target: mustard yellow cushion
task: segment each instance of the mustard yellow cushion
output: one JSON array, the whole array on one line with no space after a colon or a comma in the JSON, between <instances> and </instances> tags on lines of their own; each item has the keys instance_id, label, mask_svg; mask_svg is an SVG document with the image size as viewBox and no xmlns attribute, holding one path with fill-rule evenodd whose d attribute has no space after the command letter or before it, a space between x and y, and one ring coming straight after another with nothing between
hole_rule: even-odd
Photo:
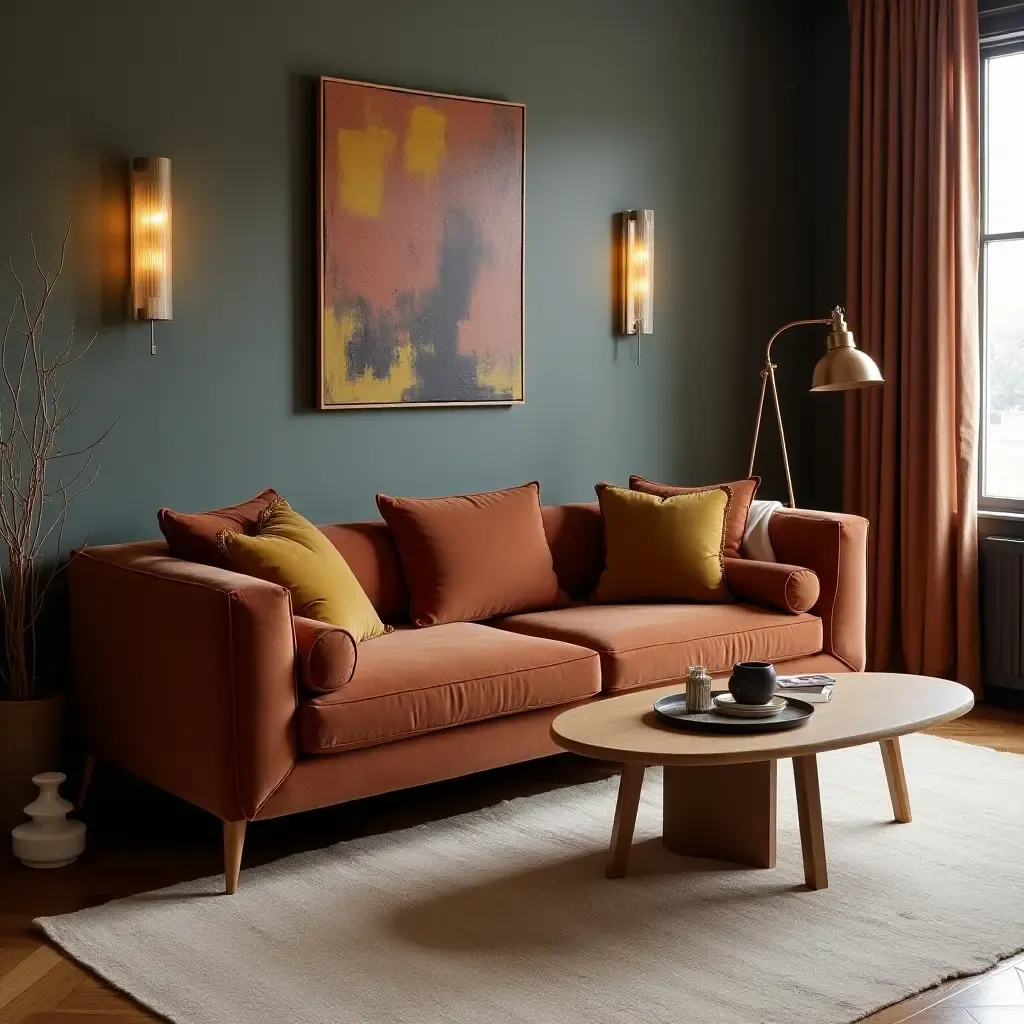
<instances>
[{"instance_id":1,"label":"mustard yellow cushion","mask_svg":"<svg viewBox=\"0 0 1024 1024\"><path fill-rule=\"evenodd\" d=\"M218 540L231 568L236 571L284 586L291 592L294 614L343 628L358 642L378 637L392 629L383 624L348 564L327 538L311 523L292 509L284 499L277 499L265 508L259 516L256 534L252 536L230 532L220 533Z\"/></svg>"},{"instance_id":2,"label":"mustard yellow cushion","mask_svg":"<svg viewBox=\"0 0 1024 1024\"><path fill-rule=\"evenodd\" d=\"M726 598L723 561L724 528L732 493L725 487L666 497L600 484L597 491L605 528L606 564L594 596L600 602L622 602L638 600L671 600L716 601Z\"/></svg>"}]
</instances>

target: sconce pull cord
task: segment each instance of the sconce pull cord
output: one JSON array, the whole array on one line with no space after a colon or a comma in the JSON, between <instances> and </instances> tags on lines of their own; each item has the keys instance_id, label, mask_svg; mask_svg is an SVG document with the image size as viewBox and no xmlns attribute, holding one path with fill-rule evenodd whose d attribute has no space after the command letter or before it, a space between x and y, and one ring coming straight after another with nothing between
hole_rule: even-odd
<instances>
[{"instance_id":1,"label":"sconce pull cord","mask_svg":"<svg viewBox=\"0 0 1024 1024\"><path fill-rule=\"evenodd\" d=\"M151 355L156 355L155 336L155 321L151 319L150 321L151 339Z\"/></svg>"},{"instance_id":2,"label":"sconce pull cord","mask_svg":"<svg viewBox=\"0 0 1024 1024\"><path fill-rule=\"evenodd\" d=\"M640 317L635 320L634 327L637 337L637 350L636 365L639 367L641 363L640 355L641 341L643 330L644 317Z\"/></svg>"}]
</instances>

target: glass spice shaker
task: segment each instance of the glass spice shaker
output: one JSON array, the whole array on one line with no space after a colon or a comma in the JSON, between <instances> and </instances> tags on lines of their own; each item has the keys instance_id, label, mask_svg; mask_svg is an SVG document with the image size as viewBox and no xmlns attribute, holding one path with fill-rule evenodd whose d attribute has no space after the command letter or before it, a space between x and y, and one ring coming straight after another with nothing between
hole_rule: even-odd
<instances>
[{"instance_id":1,"label":"glass spice shaker","mask_svg":"<svg viewBox=\"0 0 1024 1024\"><path fill-rule=\"evenodd\" d=\"M686 684L686 703L687 711L691 713L707 712L712 709L711 688L712 682L710 674L706 666L701 665L689 666Z\"/></svg>"}]
</instances>

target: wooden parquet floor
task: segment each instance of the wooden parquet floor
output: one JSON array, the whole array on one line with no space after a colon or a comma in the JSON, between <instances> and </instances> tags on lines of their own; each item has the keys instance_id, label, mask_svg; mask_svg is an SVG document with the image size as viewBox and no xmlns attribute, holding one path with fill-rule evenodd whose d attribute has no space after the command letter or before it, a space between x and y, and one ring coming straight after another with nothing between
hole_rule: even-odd
<instances>
[{"instance_id":1,"label":"wooden parquet floor","mask_svg":"<svg viewBox=\"0 0 1024 1024\"><path fill-rule=\"evenodd\" d=\"M6 843L0 854L0 1024L97 1024L160 1019L56 951L30 924L35 916L73 911L133 893L220 871L220 825L208 816L138 782L100 768L84 817L89 827L88 852L76 865L52 873L27 869L13 861ZM578 783L609 774L601 767L568 755L502 769L409 792L393 794L249 827L245 864L249 866L357 836L388 831L471 810L517 795ZM1024 1024L1024 955L1004 962L986 974L946 983L864 1019L864 1024ZM933 731L943 736L1024 754L1024 713L981 705L964 718Z\"/></svg>"}]
</instances>

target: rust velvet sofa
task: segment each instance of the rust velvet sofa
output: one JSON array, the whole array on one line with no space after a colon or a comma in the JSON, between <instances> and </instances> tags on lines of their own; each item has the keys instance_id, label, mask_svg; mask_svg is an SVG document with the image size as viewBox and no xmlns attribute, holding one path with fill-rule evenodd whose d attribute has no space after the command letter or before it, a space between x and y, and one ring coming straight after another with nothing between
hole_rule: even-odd
<instances>
[{"instance_id":1,"label":"rust velvet sofa","mask_svg":"<svg viewBox=\"0 0 1024 1024\"><path fill-rule=\"evenodd\" d=\"M586 604L603 566L602 522L596 505L545 506L544 527L561 587L574 599L572 606L477 623L461 622L416 629L409 624L408 597L397 549L383 521L321 527L352 568L381 617L396 630L356 647L332 628L293 616L287 589L231 571L172 558L163 540L97 547L76 551L70 566L73 690L90 756L112 763L214 814L224 822L226 891L236 889L245 824L557 753L548 730L553 717L576 703L677 678L696 662L722 677L738 660L771 659L787 672L860 670L864 667L867 522L855 516L784 509L773 516L769 533L779 564L726 559L727 579L735 599L726 604ZM809 610L783 610L790 596Z\"/></svg>"}]
</instances>

